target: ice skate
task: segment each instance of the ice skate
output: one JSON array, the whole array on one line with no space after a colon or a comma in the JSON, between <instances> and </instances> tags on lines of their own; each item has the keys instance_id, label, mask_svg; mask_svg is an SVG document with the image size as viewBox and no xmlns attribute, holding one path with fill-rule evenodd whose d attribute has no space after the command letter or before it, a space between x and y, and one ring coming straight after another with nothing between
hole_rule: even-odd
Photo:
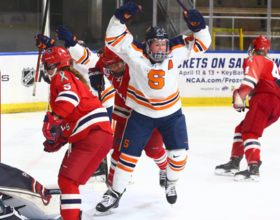
<instances>
[{"instance_id":1,"label":"ice skate","mask_svg":"<svg viewBox=\"0 0 280 220\"><path fill-rule=\"evenodd\" d=\"M164 188L166 183L166 174L167 176L166 170L160 170L159 175L159 180L160 186Z\"/></svg>"},{"instance_id":2,"label":"ice skate","mask_svg":"<svg viewBox=\"0 0 280 220\"><path fill-rule=\"evenodd\" d=\"M243 171L237 172L234 177L234 180L237 181L253 181L258 182L259 180L259 168L262 163L263 162L259 161L258 164L253 164L249 165L248 169Z\"/></svg>"},{"instance_id":3,"label":"ice skate","mask_svg":"<svg viewBox=\"0 0 280 220\"><path fill-rule=\"evenodd\" d=\"M96 207L96 211L94 215L95 216L100 216L112 214L111 208L117 208L119 204L119 201L122 195L123 194L119 194L111 189L108 189L105 194L104 194L102 199L100 203L98 203Z\"/></svg>"},{"instance_id":4,"label":"ice skate","mask_svg":"<svg viewBox=\"0 0 280 220\"><path fill-rule=\"evenodd\" d=\"M92 176L89 180L91 182L106 182L107 178L106 175L107 177L107 158L105 157L102 161L99 166L96 170Z\"/></svg>"},{"instance_id":5,"label":"ice skate","mask_svg":"<svg viewBox=\"0 0 280 220\"><path fill-rule=\"evenodd\" d=\"M242 160L243 156L244 155L240 155L239 158L231 158L229 162L228 163L217 166L216 166L215 170L215 174L219 175L230 176L234 176L235 173L239 171L240 161Z\"/></svg>"},{"instance_id":6,"label":"ice skate","mask_svg":"<svg viewBox=\"0 0 280 220\"><path fill-rule=\"evenodd\" d=\"M166 198L168 202L172 205L176 203L177 197L176 189L175 186L177 185L177 181L172 181L166 180L165 188Z\"/></svg>"}]
</instances>

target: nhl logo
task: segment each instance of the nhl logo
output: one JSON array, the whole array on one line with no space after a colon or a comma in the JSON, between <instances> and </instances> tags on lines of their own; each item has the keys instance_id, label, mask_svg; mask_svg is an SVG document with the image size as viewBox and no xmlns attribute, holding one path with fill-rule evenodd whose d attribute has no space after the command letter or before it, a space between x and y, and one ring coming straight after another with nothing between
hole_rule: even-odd
<instances>
[{"instance_id":1,"label":"nhl logo","mask_svg":"<svg viewBox=\"0 0 280 220\"><path fill-rule=\"evenodd\" d=\"M23 69L22 74L22 82L24 86L28 87L33 85L35 80L35 71L33 67L32 69L26 68L28 69Z\"/></svg>"}]
</instances>

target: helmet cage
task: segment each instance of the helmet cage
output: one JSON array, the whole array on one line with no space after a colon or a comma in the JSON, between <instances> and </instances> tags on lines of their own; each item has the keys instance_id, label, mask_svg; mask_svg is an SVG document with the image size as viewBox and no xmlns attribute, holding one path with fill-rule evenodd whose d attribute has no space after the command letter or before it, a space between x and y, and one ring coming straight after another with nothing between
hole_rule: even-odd
<instances>
[{"instance_id":1,"label":"helmet cage","mask_svg":"<svg viewBox=\"0 0 280 220\"><path fill-rule=\"evenodd\" d=\"M126 62L122 61L124 60L119 60L119 61L115 63L112 63L108 65L105 65L105 64L103 61L104 65L106 72L107 72L111 75L115 77L120 77L124 75L126 68ZM123 64L123 70L117 73L112 70L110 69L112 68L109 68L110 65L115 64L119 62L122 62Z\"/></svg>"},{"instance_id":2,"label":"helmet cage","mask_svg":"<svg viewBox=\"0 0 280 220\"><path fill-rule=\"evenodd\" d=\"M169 53L169 41L168 39L156 38L152 38L154 39L150 39L146 41L146 51L148 55L150 58L151 59L156 62L163 62L164 59L166 59ZM154 40L159 41L165 41L166 43L166 51L164 52L154 52L150 51L150 47L153 41L156 41Z\"/></svg>"}]
</instances>

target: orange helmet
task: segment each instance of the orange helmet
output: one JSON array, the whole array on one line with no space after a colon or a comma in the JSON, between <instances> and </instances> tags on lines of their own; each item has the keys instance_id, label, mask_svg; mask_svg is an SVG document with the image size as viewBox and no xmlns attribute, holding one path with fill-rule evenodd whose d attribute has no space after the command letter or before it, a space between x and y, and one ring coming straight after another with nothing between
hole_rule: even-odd
<instances>
[{"instance_id":1,"label":"orange helmet","mask_svg":"<svg viewBox=\"0 0 280 220\"><path fill-rule=\"evenodd\" d=\"M44 65L44 69L47 70L51 70L55 68L59 69L66 66L70 66L70 63L71 57L69 53L64 47L59 46L57 47L51 47L46 50L43 55L41 61Z\"/></svg>"}]
</instances>

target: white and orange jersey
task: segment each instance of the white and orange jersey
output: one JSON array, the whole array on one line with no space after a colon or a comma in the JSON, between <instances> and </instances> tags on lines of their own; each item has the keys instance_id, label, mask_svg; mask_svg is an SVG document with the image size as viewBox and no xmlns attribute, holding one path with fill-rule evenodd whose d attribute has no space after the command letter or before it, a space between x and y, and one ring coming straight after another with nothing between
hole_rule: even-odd
<instances>
[{"instance_id":1,"label":"white and orange jersey","mask_svg":"<svg viewBox=\"0 0 280 220\"><path fill-rule=\"evenodd\" d=\"M177 67L182 59L187 59L191 57L205 52L211 43L211 39L207 26L205 29L195 33L191 37L183 36L179 36L170 40L170 51L168 57L161 63L152 64L148 56L144 51L145 44L134 42L133 37L128 30L125 24L121 24L119 20L113 15L108 26L105 38L106 44L109 48L111 50L124 60L129 66L130 81L129 82L127 94L126 105L138 112L153 118L158 118L170 115L181 108L181 103L178 83L177 80Z\"/></svg>"},{"instance_id":2,"label":"white and orange jersey","mask_svg":"<svg viewBox=\"0 0 280 220\"><path fill-rule=\"evenodd\" d=\"M75 62L74 61L73 67L79 71L84 77L87 81L90 87L93 94L94 95L98 97L98 92L92 88L91 89L88 73L88 69L91 68L95 67L97 60L98 62L98 57L93 54L88 48L85 48L78 44L77 44L73 47L71 47L67 50L69 51L72 58ZM104 78L105 84L105 88L101 95L101 99L102 105L106 108L112 107L114 105L114 101L115 91L113 87L109 81L105 76Z\"/></svg>"}]
</instances>

